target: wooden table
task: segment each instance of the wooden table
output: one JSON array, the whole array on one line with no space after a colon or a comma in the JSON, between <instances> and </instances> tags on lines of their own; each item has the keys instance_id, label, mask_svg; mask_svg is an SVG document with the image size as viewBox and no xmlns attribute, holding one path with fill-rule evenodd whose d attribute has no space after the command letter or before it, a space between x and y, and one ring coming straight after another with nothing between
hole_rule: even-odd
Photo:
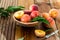
<instances>
[{"instance_id":1,"label":"wooden table","mask_svg":"<svg viewBox=\"0 0 60 40\"><path fill-rule=\"evenodd\" d=\"M23 40L41 40L41 39L36 37L34 33L35 28L33 27L30 28L17 26L17 25L13 19L13 17L12 19L13 13L11 13L11 15L7 18L1 18L0 16L0 40L18 40L18 38L25 37L25 39ZM12 5L13 6L17 6L21 5L25 7L25 9L29 9L29 6L32 4L37 4L39 7L39 11L42 12L48 12L51 8L51 6L47 4L43 3L41 3L41 4L34 0L0 0L0 7L2 7L7 8L7 7ZM59 34L58 35L60 34L60 15L59 17L60 14L59 14L56 19L57 27L54 26L54 28L59 30ZM53 35L53 36L47 39L44 40L60 40L58 36L57 35ZM45 5L45 6L44 7L44 5ZM60 12L60 11L59 10L59 12Z\"/></svg>"}]
</instances>

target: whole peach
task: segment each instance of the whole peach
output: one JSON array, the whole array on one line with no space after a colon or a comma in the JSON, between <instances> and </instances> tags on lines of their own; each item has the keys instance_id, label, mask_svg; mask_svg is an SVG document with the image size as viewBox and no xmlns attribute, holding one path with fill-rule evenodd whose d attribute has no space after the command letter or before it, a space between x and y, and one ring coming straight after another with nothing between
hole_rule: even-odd
<instances>
[{"instance_id":1,"label":"whole peach","mask_svg":"<svg viewBox=\"0 0 60 40\"><path fill-rule=\"evenodd\" d=\"M32 11L38 11L38 5L34 4L33 4L28 8Z\"/></svg>"},{"instance_id":2,"label":"whole peach","mask_svg":"<svg viewBox=\"0 0 60 40\"><path fill-rule=\"evenodd\" d=\"M24 10L24 14L29 14L30 16L31 12L30 10L29 10Z\"/></svg>"},{"instance_id":3,"label":"whole peach","mask_svg":"<svg viewBox=\"0 0 60 40\"><path fill-rule=\"evenodd\" d=\"M42 13L42 17L46 18L50 17L48 13Z\"/></svg>"},{"instance_id":4,"label":"whole peach","mask_svg":"<svg viewBox=\"0 0 60 40\"><path fill-rule=\"evenodd\" d=\"M28 22L32 19L31 18L28 14L24 14L21 18L21 21L24 22Z\"/></svg>"},{"instance_id":5,"label":"whole peach","mask_svg":"<svg viewBox=\"0 0 60 40\"><path fill-rule=\"evenodd\" d=\"M56 18L58 14L58 10L56 9L52 9L49 11L49 15L53 18Z\"/></svg>"},{"instance_id":6,"label":"whole peach","mask_svg":"<svg viewBox=\"0 0 60 40\"><path fill-rule=\"evenodd\" d=\"M50 17L45 20L49 20L47 21L51 24L49 24L49 28L52 28L55 23L54 19L51 17Z\"/></svg>"},{"instance_id":7,"label":"whole peach","mask_svg":"<svg viewBox=\"0 0 60 40\"><path fill-rule=\"evenodd\" d=\"M30 16L33 18L37 17L38 15L39 17L39 11L33 11Z\"/></svg>"}]
</instances>

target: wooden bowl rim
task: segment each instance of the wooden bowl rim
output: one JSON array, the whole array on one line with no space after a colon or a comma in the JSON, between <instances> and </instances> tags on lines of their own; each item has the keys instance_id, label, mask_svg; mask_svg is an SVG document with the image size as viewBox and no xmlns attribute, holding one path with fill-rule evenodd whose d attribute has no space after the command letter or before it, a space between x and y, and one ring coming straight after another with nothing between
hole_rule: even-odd
<instances>
[{"instance_id":1,"label":"wooden bowl rim","mask_svg":"<svg viewBox=\"0 0 60 40\"><path fill-rule=\"evenodd\" d=\"M33 24L38 23L38 21L34 22L30 22L26 23L16 20L16 19L13 14L13 19L17 22L23 24Z\"/></svg>"}]
</instances>

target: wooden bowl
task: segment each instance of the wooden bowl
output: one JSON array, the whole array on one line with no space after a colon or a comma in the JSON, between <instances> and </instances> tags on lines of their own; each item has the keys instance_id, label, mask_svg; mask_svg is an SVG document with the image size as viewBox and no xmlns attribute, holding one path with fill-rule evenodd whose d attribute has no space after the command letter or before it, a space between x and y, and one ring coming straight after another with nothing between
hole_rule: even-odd
<instances>
[{"instance_id":1,"label":"wooden bowl","mask_svg":"<svg viewBox=\"0 0 60 40\"><path fill-rule=\"evenodd\" d=\"M14 17L14 14L13 17L14 21L16 21L17 25L23 26L26 27L34 27L39 25L39 22L35 21L37 22L31 22L25 23L18 20Z\"/></svg>"}]
</instances>

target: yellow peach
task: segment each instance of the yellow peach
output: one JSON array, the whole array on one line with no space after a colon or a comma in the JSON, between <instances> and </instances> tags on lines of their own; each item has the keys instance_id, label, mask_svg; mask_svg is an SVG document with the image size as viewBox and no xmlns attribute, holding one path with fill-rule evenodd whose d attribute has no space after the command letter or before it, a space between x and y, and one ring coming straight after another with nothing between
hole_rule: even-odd
<instances>
[{"instance_id":1,"label":"yellow peach","mask_svg":"<svg viewBox=\"0 0 60 40\"><path fill-rule=\"evenodd\" d=\"M53 18L56 18L58 14L58 10L56 9L52 9L49 11L49 15Z\"/></svg>"},{"instance_id":2,"label":"yellow peach","mask_svg":"<svg viewBox=\"0 0 60 40\"><path fill-rule=\"evenodd\" d=\"M22 11L17 11L16 13L15 11L14 17L17 17L15 18L20 19L24 14L24 12Z\"/></svg>"},{"instance_id":3,"label":"yellow peach","mask_svg":"<svg viewBox=\"0 0 60 40\"><path fill-rule=\"evenodd\" d=\"M50 17L48 13L42 13L42 15L45 19L49 17Z\"/></svg>"},{"instance_id":4,"label":"yellow peach","mask_svg":"<svg viewBox=\"0 0 60 40\"><path fill-rule=\"evenodd\" d=\"M35 35L39 37L44 37L46 34L46 32L42 30L35 30Z\"/></svg>"}]
</instances>

